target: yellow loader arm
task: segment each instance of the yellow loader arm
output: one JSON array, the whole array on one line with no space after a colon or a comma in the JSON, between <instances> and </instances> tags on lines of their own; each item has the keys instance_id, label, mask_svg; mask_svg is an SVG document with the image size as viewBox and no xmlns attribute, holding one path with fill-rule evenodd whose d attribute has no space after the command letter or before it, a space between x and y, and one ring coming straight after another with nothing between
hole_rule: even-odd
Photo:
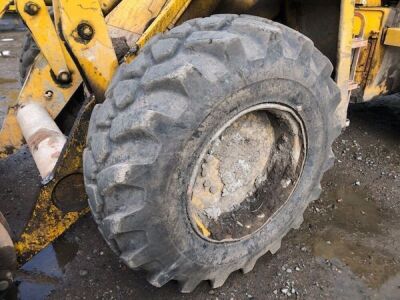
<instances>
[{"instance_id":1,"label":"yellow loader arm","mask_svg":"<svg viewBox=\"0 0 400 300\"><path fill-rule=\"evenodd\" d=\"M2 17L7 10L10 5L12 4L13 0L0 0L0 18Z\"/></svg>"},{"instance_id":2,"label":"yellow loader arm","mask_svg":"<svg viewBox=\"0 0 400 300\"><path fill-rule=\"evenodd\" d=\"M82 215L88 211L82 176L82 152L85 146L87 127L94 104L103 101L105 92L118 65L117 58L113 43L113 39L123 40L132 51L126 54L124 60L134 59L136 53L151 37L173 25L189 4L191 0L144 0L138 1L122 0L90 0L83 3L79 0L52 0L54 19L53 21L47 8L49 1L39 0L14 0L17 11L29 29L40 51L25 81L16 103L9 110L0 133L0 158L4 158L18 150L26 141L42 176L44 185L41 190L32 215L20 238L15 244L20 263L26 261L60 235ZM62 110L84 81L88 94L68 138L64 139L53 121ZM0 0L0 17L13 1ZM59 143L58 149L45 143L56 135ZM40 113L39 123L33 123L33 115ZM73 184L75 190L63 192ZM48 125L43 124L45 118Z\"/></svg>"}]
</instances>

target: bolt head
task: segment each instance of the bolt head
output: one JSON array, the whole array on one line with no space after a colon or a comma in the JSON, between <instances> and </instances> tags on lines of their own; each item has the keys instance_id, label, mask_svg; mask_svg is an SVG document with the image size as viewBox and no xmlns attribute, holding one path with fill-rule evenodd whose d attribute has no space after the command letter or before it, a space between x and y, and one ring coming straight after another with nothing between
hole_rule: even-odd
<instances>
[{"instance_id":1,"label":"bolt head","mask_svg":"<svg viewBox=\"0 0 400 300\"><path fill-rule=\"evenodd\" d=\"M82 39L87 41L91 40L94 34L94 32L93 27L86 23L82 23L78 25L77 30L78 34Z\"/></svg>"},{"instance_id":2,"label":"bolt head","mask_svg":"<svg viewBox=\"0 0 400 300\"><path fill-rule=\"evenodd\" d=\"M47 99L51 99L53 95L53 91L49 90L45 92L45 96Z\"/></svg>"},{"instance_id":3,"label":"bolt head","mask_svg":"<svg viewBox=\"0 0 400 300\"><path fill-rule=\"evenodd\" d=\"M92 29L88 26L85 26L83 32L84 35L87 36L91 36L93 33Z\"/></svg>"},{"instance_id":4,"label":"bolt head","mask_svg":"<svg viewBox=\"0 0 400 300\"><path fill-rule=\"evenodd\" d=\"M57 78L61 83L69 83L71 80L71 74L67 71L64 71L60 72Z\"/></svg>"},{"instance_id":5,"label":"bolt head","mask_svg":"<svg viewBox=\"0 0 400 300\"><path fill-rule=\"evenodd\" d=\"M32 16L36 15L39 11L40 10L40 6L37 4L33 2L27 2L24 7L24 11L28 14Z\"/></svg>"}]
</instances>

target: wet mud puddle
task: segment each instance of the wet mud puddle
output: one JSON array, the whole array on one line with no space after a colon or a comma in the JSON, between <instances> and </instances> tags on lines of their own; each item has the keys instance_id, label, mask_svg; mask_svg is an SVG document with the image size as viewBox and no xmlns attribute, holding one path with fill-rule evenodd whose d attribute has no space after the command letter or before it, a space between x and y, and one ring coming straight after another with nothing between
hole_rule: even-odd
<instances>
[{"instance_id":1,"label":"wet mud puddle","mask_svg":"<svg viewBox=\"0 0 400 300\"><path fill-rule=\"evenodd\" d=\"M365 189L349 184L342 184L335 191L327 193L324 202L328 200L330 208L327 213L317 220L318 233L311 238L310 243L314 255L329 260L338 260L369 287L376 290L392 278L400 275L400 253L394 250L400 248L400 242L398 238L400 229L398 217L391 215L390 211L381 209ZM394 232L387 229L392 227ZM390 227L384 224L392 224Z\"/></svg>"},{"instance_id":2,"label":"wet mud puddle","mask_svg":"<svg viewBox=\"0 0 400 300\"><path fill-rule=\"evenodd\" d=\"M34 300L45 299L57 286L61 281L67 264L76 256L78 249L78 244L74 242L68 241L63 238L60 238L52 244L47 247L35 256L18 270L16 275L14 287L9 291L5 298L11 300L19 299L22 300Z\"/></svg>"}]
</instances>

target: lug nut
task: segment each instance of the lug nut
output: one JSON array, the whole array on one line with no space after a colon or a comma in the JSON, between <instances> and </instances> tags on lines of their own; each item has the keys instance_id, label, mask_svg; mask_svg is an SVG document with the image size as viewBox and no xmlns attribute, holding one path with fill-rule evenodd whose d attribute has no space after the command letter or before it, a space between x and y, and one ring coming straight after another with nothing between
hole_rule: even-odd
<instances>
[{"instance_id":1,"label":"lug nut","mask_svg":"<svg viewBox=\"0 0 400 300\"><path fill-rule=\"evenodd\" d=\"M67 71L61 71L57 77L58 81L60 81L62 83L69 83L71 80L71 74Z\"/></svg>"},{"instance_id":2,"label":"lug nut","mask_svg":"<svg viewBox=\"0 0 400 300\"><path fill-rule=\"evenodd\" d=\"M49 90L45 92L45 96L47 99L51 99L53 95L53 91Z\"/></svg>"},{"instance_id":3,"label":"lug nut","mask_svg":"<svg viewBox=\"0 0 400 300\"><path fill-rule=\"evenodd\" d=\"M78 34L82 39L87 41L91 40L94 34L94 30L93 29L89 24L85 23L82 23L78 25L77 30Z\"/></svg>"},{"instance_id":4,"label":"lug nut","mask_svg":"<svg viewBox=\"0 0 400 300\"><path fill-rule=\"evenodd\" d=\"M39 11L40 10L40 6L37 4L33 2L27 2L24 7L24 11L28 14L32 16L36 15Z\"/></svg>"}]
</instances>

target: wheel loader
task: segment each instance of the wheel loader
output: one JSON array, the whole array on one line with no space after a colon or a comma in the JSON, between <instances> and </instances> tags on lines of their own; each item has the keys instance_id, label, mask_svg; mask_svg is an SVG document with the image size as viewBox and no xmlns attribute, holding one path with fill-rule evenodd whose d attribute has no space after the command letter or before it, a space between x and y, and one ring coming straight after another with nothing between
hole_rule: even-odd
<instances>
[{"instance_id":1,"label":"wheel loader","mask_svg":"<svg viewBox=\"0 0 400 300\"><path fill-rule=\"evenodd\" d=\"M5 160L27 144L40 174L42 185L32 212L21 235L12 239L5 218L0 219L0 287L3 291L12 284L14 269L26 262L64 232L82 216L90 211L105 241L129 268L145 270L150 284L160 287L172 280L178 281L182 292L192 292L201 281L210 281L212 288L221 287L233 271L250 272L260 257L268 252L275 254L288 230L300 228L306 206L320 196L322 175L335 163L331 144L347 124L346 115L349 102L363 102L399 91L400 18L398 1L370 0L247 0L243 1L193 0L0 0L0 17L13 4L29 31L21 53L20 66L21 91L16 102L11 104L1 122L0 141L0 157Z\"/></svg>"}]
</instances>

